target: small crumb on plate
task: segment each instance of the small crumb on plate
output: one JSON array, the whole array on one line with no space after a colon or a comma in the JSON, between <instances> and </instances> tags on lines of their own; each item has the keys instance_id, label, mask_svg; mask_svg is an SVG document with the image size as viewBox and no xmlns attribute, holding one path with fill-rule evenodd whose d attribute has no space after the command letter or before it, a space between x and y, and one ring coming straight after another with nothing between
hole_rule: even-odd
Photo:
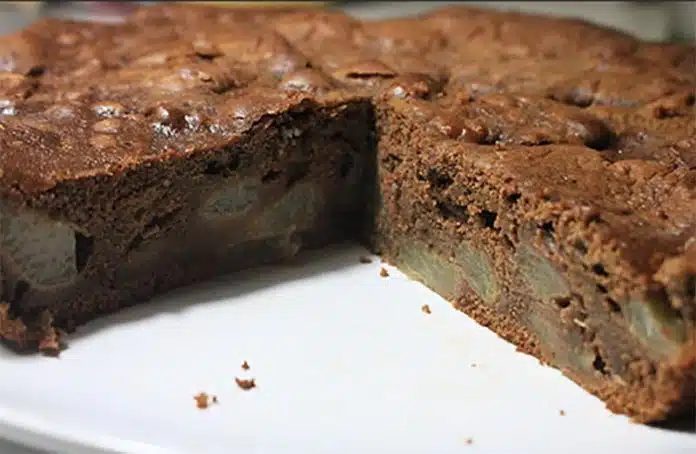
<instances>
[{"instance_id":1,"label":"small crumb on plate","mask_svg":"<svg viewBox=\"0 0 696 454\"><path fill-rule=\"evenodd\" d=\"M64 348L62 341L63 334L61 330L54 328L52 324L52 317L49 315L42 315L42 322L44 325L43 329L45 334L41 340L40 340L38 348L40 352L46 356L59 357L61 352Z\"/></svg>"},{"instance_id":2,"label":"small crumb on plate","mask_svg":"<svg viewBox=\"0 0 696 454\"><path fill-rule=\"evenodd\" d=\"M388 271L383 267L380 270L380 276L384 278L388 277L389 275Z\"/></svg>"},{"instance_id":3,"label":"small crumb on plate","mask_svg":"<svg viewBox=\"0 0 696 454\"><path fill-rule=\"evenodd\" d=\"M209 398L208 394L202 392L194 396L194 400L196 401L196 405L198 409L207 409L209 406Z\"/></svg>"},{"instance_id":4,"label":"small crumb on plate","mask_svg":"<svg viewBox=\"0 0 696 454\"><path fill-rule=\"evenodd\" d=\"M426 314L430 314L432 313L430 308L429 305L426 304L421 307L422 312Z\"/></svg>"},{"instance_id":5,"label":"small crumb on plate","mask_svg":"<svg viewBox=\"0 0 696 454\"><path fill-rule=\"evenodd\" d=\"M473 444L473 438L470 437L465 440L465 442L468 446L469 445Z\"/></svg>"},{"instance_id":6,"label":"small crumb on plate","mask_svg":"<svg viewBox=\"0 0 696 454\"><path fill-rule=\"evenodd\" d=\"M255 379L245 379L235 378L235 381L238 387L243 390L247 391L252 389L256 387Z\"/></svg>"},{"instance_id":7,"label":"small crumb on plate","mask_svg":"<svg viewBox=\"0 0 696 454\"><path fill-rule=\"evenodd\" d=\"M250 369L250 367L247 361L246 360L242 363L241 368L246 371Z\"/></svg>"},{"instance_id":8,"label":"small crumb on plate","mask_svg":"<svg viewBox=\"0 0 696 454\"><path fill-rule=\"evenodd\" d=\"M561 409L559 412L560 416L564 416L566 415L565 411Z\"/></svg>"}]
</instances>

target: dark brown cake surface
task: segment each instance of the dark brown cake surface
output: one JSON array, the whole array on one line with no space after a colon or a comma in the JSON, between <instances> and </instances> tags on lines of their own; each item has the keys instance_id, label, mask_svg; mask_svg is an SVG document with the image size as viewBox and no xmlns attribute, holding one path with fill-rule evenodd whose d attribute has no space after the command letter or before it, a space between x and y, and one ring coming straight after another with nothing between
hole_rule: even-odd
<instances>
[{"instance_id":1,"label":"dark brown cake surface","mask_svg":"<svg viewBox=\"0 0 696 454\"><path fill-rule=\"evenodd\" d=\"M691 46L645 43L622 33L575 21L451 6L407 20L360 21L334 11L235 10L164 4L140 9L124 23L112 25L46 20L0 40L0 218L4 231L27 231L18 243L3 232L1 336L25 347L39 343L56 347L56 333L170 289L230 269L232 259L266 254L241 266L287 257L305 245L320 245L338 238L326 233L347 218L366 217L372 247L494 331L552 365L607 402L611 408L650 422L693 407L696 357L696 49ZM56 251L71 249L51 264L25 258L22 247L49 231ZM281 200L317 200L285 212ZM230 235L240 233L246 242L220 249ZM374 187L379 188L373 213L363 210ZM165 276L155 270L156 259L173 264ZM360 236L365 226L351 225L341 236ZM172 246L178 236L192 247Z\"/></svg>"},{"instance_id":2,"label":"dark brown cake surface","mask_svg":"<svg viewBox=\"0 0 696 454\"><path fill-rule=\"evenodd\" d=\"M19 33L1 38L3 137L3 184L29 190L47 188L59 181L127 167L172 152L183 153L217 146L243 131L265 114L282 111L308 98L321 101L354 96L356 91L394 78L419 91L430 83L430 96L443 91L454 96L501 91L528 94L576 105L638 107L694 87L694 48L644 44L623 34L579 22L458 7L443 9L418 18L363 23L333 11L230 11L185 5L164 5L141 9L125 24L100 24L46 19ZM18 166L18 161L35 164Z\"/></svg>"}]
</instances>

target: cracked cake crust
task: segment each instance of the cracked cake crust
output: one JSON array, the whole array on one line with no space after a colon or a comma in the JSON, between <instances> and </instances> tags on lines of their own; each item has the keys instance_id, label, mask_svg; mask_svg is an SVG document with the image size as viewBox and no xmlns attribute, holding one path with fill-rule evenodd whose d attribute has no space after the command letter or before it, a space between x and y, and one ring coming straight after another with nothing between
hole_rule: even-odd
<instances>
[{"instance_id":1,"label":"cracked cake crust","mask_svg":"<svg viewBox=\"0 0 696 454\"><path fill-rule=\"evenodd\" d=\"M329 10L224 10L202 6L163 4L139 9L121 25L45 20L0 40L0 269L2 295L0 337L23 349L57 350L60 332L167 290L226 271L281 259L344 237L360 238L388 260L518 347L557 368L617 411L647 423L693 409L696 385L696 127L695 119L696 48L684 45L644 43L628 35L580 21L491 11L463 6L443 8L413 18L363 22ZM158 259L169 265L166 273L156 272Z\"/></svg>"}]
</instances>

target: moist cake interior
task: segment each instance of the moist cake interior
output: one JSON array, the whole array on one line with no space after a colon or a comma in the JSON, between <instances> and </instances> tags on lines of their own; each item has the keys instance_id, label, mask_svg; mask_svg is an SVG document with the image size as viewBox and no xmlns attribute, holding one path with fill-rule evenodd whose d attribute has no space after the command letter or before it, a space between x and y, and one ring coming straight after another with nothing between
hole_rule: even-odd
<instances>
[{"instance_id":1,"label":"moist cake interior","mask_svg":"<svg viewBox=\"0 0 696 454\"><path fill-rule=\"evenodd\" d=\"M188 159L160 161L109 179L107 186L98 178L65 183L51 193L51 212L60 213L58 220L43 210L4 203L1 216L2 228L3 292L10 304L10 315L32 320L50 306L54 325L69 330L97 314L151 298L155 294L211 276L292 257L302 249L355 237L365 218L364 179L374 167L373 114L368 102L323 107L301 106L257 124L240 140L240 145L196 154Z\"/></svg>"}]
</instances>

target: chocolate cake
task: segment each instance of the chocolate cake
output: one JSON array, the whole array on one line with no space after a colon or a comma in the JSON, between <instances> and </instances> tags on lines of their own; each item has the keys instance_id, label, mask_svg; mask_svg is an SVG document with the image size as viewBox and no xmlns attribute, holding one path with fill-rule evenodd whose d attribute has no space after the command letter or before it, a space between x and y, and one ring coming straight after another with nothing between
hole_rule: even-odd
<instances>
[{"instance_id":1,"label":"chocolate cake","mask_svg":"<svg viewBox=\"0 0 696 454\"><path fill-rule=\"evenodd\" d=\"M454 6L407 19L360 21L333 11L231 10L191 5L163 4L137 10L126 22L110 25L47 19L0 40L0 241L1 278L0 337L20 350L57 350L61 334L94 318L210 276L291 257L299 251L346 239L360 241L522 350L555 367L606 402L609 408L643 422L658 421L693 409L696 391L696 49L691 46L645 43L628 35L582 22Z\"/></svg>"}]
</instances>

